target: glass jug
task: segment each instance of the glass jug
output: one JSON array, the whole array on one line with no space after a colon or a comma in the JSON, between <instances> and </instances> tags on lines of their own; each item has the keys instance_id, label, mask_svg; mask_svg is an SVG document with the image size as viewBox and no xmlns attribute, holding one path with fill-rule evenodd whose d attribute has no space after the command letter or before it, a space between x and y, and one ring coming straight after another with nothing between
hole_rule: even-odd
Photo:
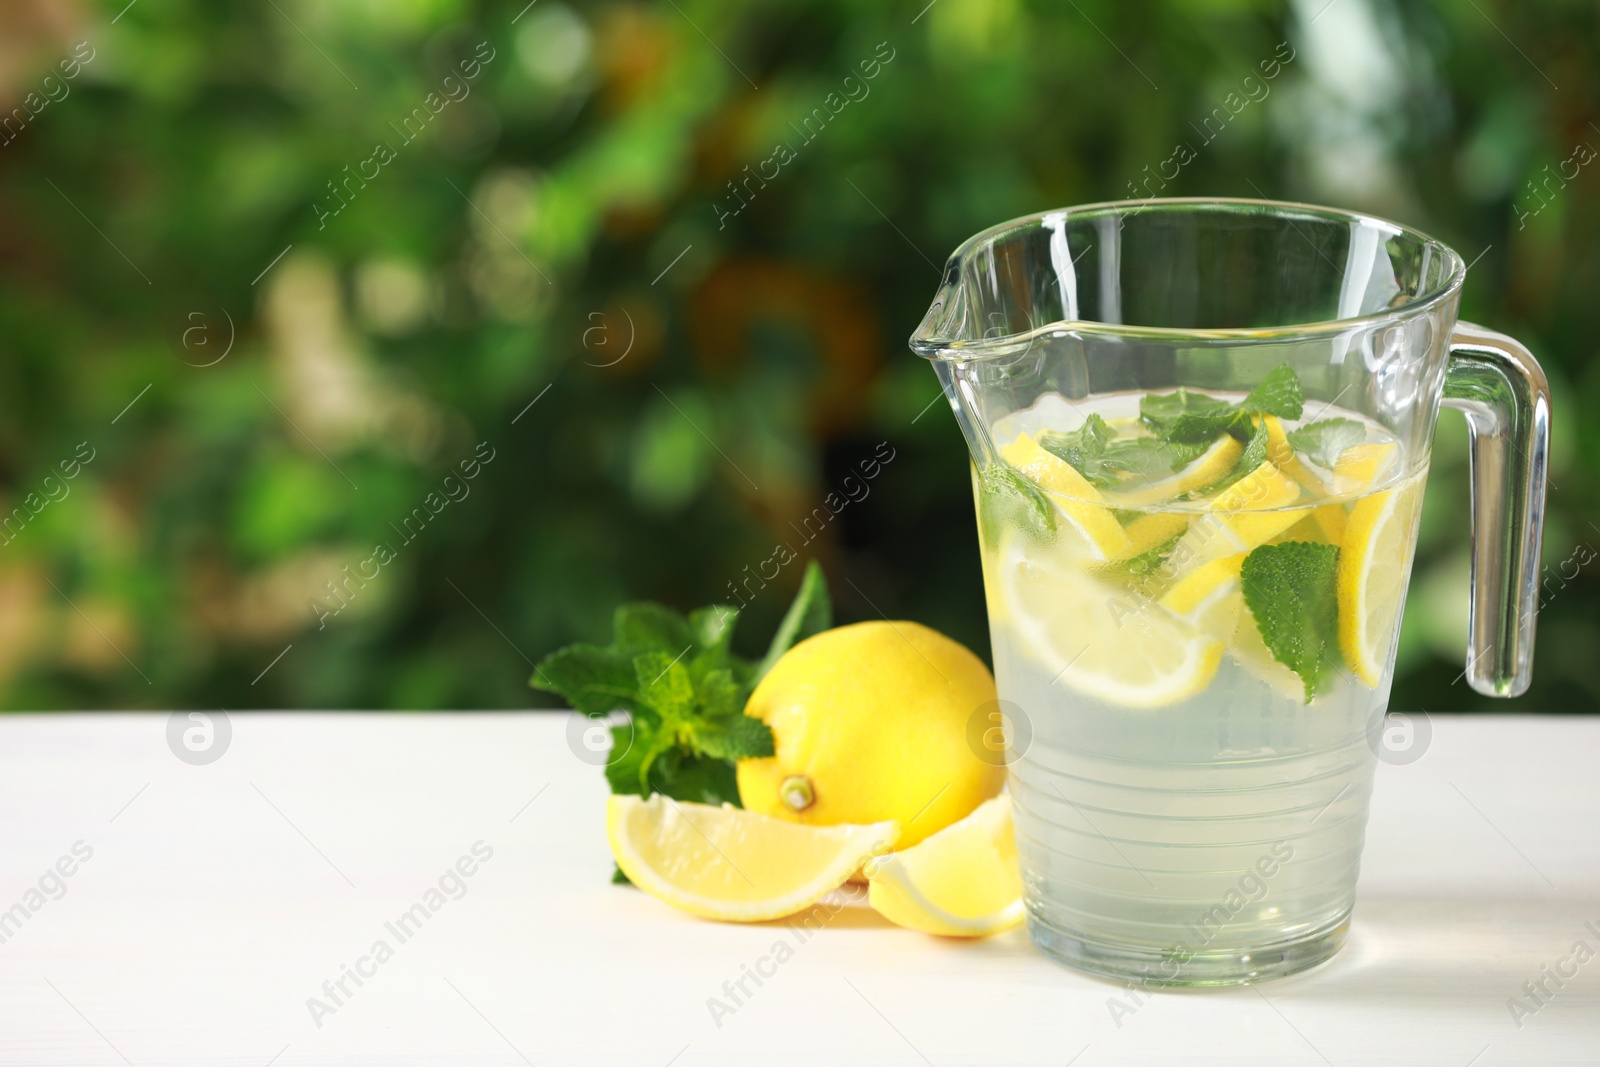
<instances>
[{"instance_id":1,"label":"glass jug","mask_svg":"<svg viewBox=\"0 0 1600 1067\"><path fill-rule=\"evenodd\" d=\"M1419 232L1374 217L1319 207L1258 201L1172 199L1088 205L1013 220L968 239L949 260L935 301L909 343L934 366L971 450L995 671L1008 742L1009 783L1031 938L1045 952L1088 973L1159 985L1225 985L1290 974L1332 957L1346 936L1437 411L1442 403L1463 411L1471 434L1473 581L1466 679L1482 694L1517 696L1529 684L1540 555L1549 417L1547 382L1530 353L1512 339L1455 319L1466 267L1458 253Z\"/></svg>"}]
</instances>

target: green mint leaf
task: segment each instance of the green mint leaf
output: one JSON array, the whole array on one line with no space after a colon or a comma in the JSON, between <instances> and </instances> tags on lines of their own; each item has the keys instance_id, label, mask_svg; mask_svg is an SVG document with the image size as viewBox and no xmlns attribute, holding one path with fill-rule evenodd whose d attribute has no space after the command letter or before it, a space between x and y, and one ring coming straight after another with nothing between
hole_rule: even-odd
<instances>
[{"instance_id":1,"label":"green mint leaf","mask_svg":"<svg viewBox=\"0 0 1600 1067\"><path fill-rule=\"evenodd\" d=\"M603 715L619 708L636 713L647 705L640 694L632 658L613 649L577 644L560 650L546 657L536 668L529 684L535 688L561 695L574 710L589 716Z\"/></svg>"},{"instance_id":2,"label":"green mint leaf","mask_svg":"<svg viewBox=\"0 0 1600 1067\"><path fill-rule=\"evenodd\" d=\"M1293 369L1287 364L1280 364L1267 374L1240 404L1240 410L1256 414L1268 414L1287 419L1298 419L1303 412L1304 396L1301 384Z\"/></svg>"},{"instance_id":3,"label":"green mint leaf","mask_svg":"<svg viewBox=\"0 0 1600 1067\"><path fill-rule=\"evenodd\" d=\"M1099 460L1099 466L1107 470L1130 476L1164 477L1171 472L1172 448L1153 437L1133 437L1114 442L1107 446Z\"/></svg>"},{"instance_id":4,"label":"green mint leaf","mask_svg":"<svg viewBox=\"0 0 1600 1067\"><path fill-rule=\"evenodd\" d=\"M1141 578L1146 577L1160 569L1183 536L1182 531L1164 542L1141 554L1109 565L1106 569L1113 574L1129 578Z\"/></svg>"},{"instance_id":5,"label":"green mint leaf","mask_svg":"<svg viewBox=\"0 0 1600 1067\"><path fill-rule=\"evenodd\" d=\"M1195 395L1180 387L1175 392L1162 394L1146 393L1140 400L1140 420L1149 428L1159 433L1169 423L1183 413L1191 397Z\"/></svg>"},{"instance_id":6,"label":"green mint leaf","mask_svg":"<svg viewBox=\"0 0 1600 1067\"><path fill-rule=\"evenodd\" d=\"M1219 493L1252 472L1268 459L1268 436L1264 420L1254 420L1245 447L1240 456L1228 473L1216 483L1201 490L1198 495L1207 496Z\"/></svg>"},{"instance_id":7,"label":"green mint leaf","mask_svg":"<svg viewBox=\"0 0 1600 1067\"><path fill-rule=\"evenodd\" d=\"M696 699L702 716L711 719L742 715L749 692L739 683L730 669L722 668L706 673L696 684Z\"/></svg>"},{"instance_id":8,"label":"green mint leaf","mask_svg":"<svg viewBox=\"0 0 1600 1067\"><path fill-rule=\"evenodd\" d=\"M772 756L776 742L767 724L742 714L757 677L796 642L830 627L832 611L822 570L814 561L806 570L799 591L760 666L732 653L731 643L739 612L727 605L711 605L685 616L655 603L625 604L614 613L614 641L609 647L575 644L547 656L536 668L530 685L560 695L578 712L597 719L619 709L628 712L628 721L611 725L612 755L603 771L613 793L649 796L659 792L678 801L740 805L735 764L740 759ZM612 880L626 884L626 878L616 871Z\"/></svg>"},{"instance_id":9,"label":"green mint leaf","mask_svg":"<svg viewBox=\"0 0 1600 1067\"><path fill-rule=\"evenodd\" d=\"M986 544L996 546L1005 531L1015 529L1024 531L1036 538L1047 538L1055 532L1055 508L1042 489L1004 462L997 461L988 465L979 476L979 509L980 531Z\"/></svg>"},{"instance_id":10,"label":"green mint leaf","mask_svg":"<svg viewBox=\"0 0 1600 1067\"><path fill-rule=\"evenodd\" d=\"M1257 420L1254 424L1245 448L1235 465L1245 473L1252 472L1268 459L1269 436L1264 420Z\"/></svg>"},{"instance_id":11,"label":"green mint leaf","mask_svg":"<svg viewBox=\"0 0 1600 1067\"><path fill-rule=\"evenodd\" d=\"M1230 406L1225 410L1217 412L1183 414L1176 419L1166 428L1165 441L1183 444L1209 446L1221 433L1230 433L1243 439L1249 432L1250 422L1247 413Z\"/></svg>"},{"instance_id":12,"label":"green mint leaf","mask_svg":"<svg viewBox=\"0 0 1600 1067\"><path fill-rule=\"evenodd\" d=\"M655 721L634 715L631 723L611 726L613 747L604 770L612 794L646 795L646 780L647 764L660 754L660 731Z\"/></svg>"},{"instance_id":13,"label":"green mint leaf","mask_svg":"<svg viewBox=\"0 0 1600 1067\"><path fill-rule=\"evenodd\" d=\"M754 680L760 680L786 651L800 641L832 627L832 608L825 577L819 564L814 560L807 565L798 591L773 638L765 655L754 671Z\"/></svg>"},{"instance_id":14,"label":"green mint leaf","mask_svg":"<svg viewBox=\"0 0 1600 1067\"><path fill-rule=\"evenodd\" d=\"M660 792L675 800L714 805L728 804L741 807L734 764L729 761L698 756L681 749L673 749L663 754L655 763L650 774L650 783L653 792Z\"/></svg>"},{"instance_id":15,"label":"green mint leaf","mask_svg":"<svg viewBox=\"0 0 1600 1067\"><path fill-rule=\"evenodd\" d=\"M1115 435L1100 414L1091 413L1080 427L1073 431L1047 431L1040 434L1038 442L1042 448L1071 465L1093 484L1103 488L1116 482L1116 477L1102 470L1100 460Z\"/></svg>"},{"instance_id":16,"label":"green mint leaf","mask_svg":"<svg viewBox=\"0 0 1600 1067\"><path fill-rule=\"evenodd\" d=\"M727 667L708 671L696 682L689 667L661 652L648 652L633 658L639 692L660 716L659 734L646 738L641 787L677 796L675 789L699 790L700 786L684 786L676 772L688 757L727 762L773 754L774 742L770 729L763 723L742 714L748 691Z\"/></svg>"},{"instance_id":17,"label":"green mint leaf","mask_svg":"<svg viewBox=\"0 0 1600 1067\"><path fill-rule=\"evenodd\" d=\"M664 652L648 652L632 657L637 689L642 699L661 716L664 726L670 730L676 729L694 714L696 709L696 694L689 671L680 658Z\"/></svg>"},{"instance_id":18,"label":"green mint leaf","mask_svg":"<svg viewBox=\"0 0 1600 1067\"><path fill-rule=\"evenodd\" d=\"M1285 418L1298 418L1303 410L1303 392L1298 378L1289 364L1279 364L1240 403L1235 404L1181 388L1169 394L1148 395L1141 399L1140 419L1164 441L1209 444L1222 432L1228 432L1243 440L1248 440L1252 427L1251 414L1270 414Z\"/></svg>"},{"instance_id":19,"label":"green mint leaf","mask_svg":"<svg viewBox=\"0 0 1600 1067\"><path fill-rule=\"evenodd\" d=\"M1303 453L1316 464L1329 469L1334 467L1340 454L1347 448L1364 441L1366 437L1366 426L1350 418L1336 417L1315 421L1288 433L1287 438L1292 448Z\"/></svg>"},{"instance_id":20,"label":"green mint leaf","mask_svg":"<svg viewBox=\"0 0 1600 1067\"><path fill-rule=\"evenodd\" d=\"M1102 416L1097 413L1090 413L1078 432L1086 447L1091 448L1098 452L1103 450L1116 435L1111 429Z\"/></svg>"},{"instance_id":21,"label":"green mint leaf","mask_svg":"<svg viewBox=\"0 0 1600 1067\"><path fill-rule=\"evenodd\" d=\"M1258 547L1246 558L1240 575L1245 601L1255 619L1262 638L1274 658L1296 672L1304 682L1307 703L1322 691L1341 662L1338 644L1336 574L1339 550L1336 546L1312 542L1286 542Z\"/></svg>"},{"instance_id":22,"label":"green mint leaf","mask_svg":"<svg viewBox=\"0 0 1600 1067\"><path fill-rule=\"evenodd\" d=\"M664 789L671 776L663 773L663 768L670 766L676 747L675 731L663 722L634 716L630 733L628 725L613 726L613 756L605 767L605 775L613 793L649 796Z\"/></svg>"},{"instance_id":23,"label":"green mint leaf","mask_svg":"<svg viewBox=\"0 0 1600 1067\"><path fill-rule=\"evenodd\" d=\"M773 733L763 721L741 714L708 721L696 727L692 745L700 754L715 759L734 761L750 758L769 757L775 753Z\"/></svg>"},{"instance_id":24,"label":"green mint leaf","mask_svg":"<svg viewBox=\"0 0 1600 1067\"><path fill-rule=\"evenodd\" d=\"M1207 440L1204 439L1190 442L1169 442L1167 446L1170 459L1169 468L1175 472L1180 470L1200 457L1215 443L1215 438Z\"/></svg>"},{"instance_id":25,"label":"green mint leaf","mask_svg":"<svg viewBox=\"0 0 1600 1067\"><path fill-rule=\"evenodd\" d=\"M1107 442L1096 456L1080 455L1081 464L1074 464L1090 483L1101 489L1137 487L1166 477L1193 462L1212 445L1214 438L1199 442L1171 441L1152 436L1137 436Z\"/></svg>"},{"instance_id":26,"label":"green mint leaf","mask_svg":"<svg viewBox=\"0 0 1600 1067\"><path fill-rule=\"evenodd\" d=\"M1090 413L1077 431L1080 440L1085 448L1097 454L1103 451L1116 435L1099 413Z\"/></svg>"},{"instance_id":27,"label":"green mint leaf","mask_svg":"<svg viewBox=\"0 0 1600 1067\"><path fill-rule=\"evenodd\" d=\"M1140 420L1163 440L1195 441L1204 439L1208 444L1237 413L1235 406L1225 401L1183 388L1168 394L1148 394L1140 399Z\"/></svg>"},{"instance_id":28,"label":"green mint leaf","mask_svg":"<svg viewBox=\"0 0 1600 1067\"><path fill-rule=\"evenodd\" d=\"M728 660L731 641L740 614L738 610L726 605L714 605L692 611L688 617L688 626L693 643L701 651L697 659L719 665Z\"/></svg>"},{"instance_id":29,"label":"green mint leaf","mask_svg":"<svg viewBox=\"0 0 1600 1067\"><path fill-rule=\"evenodd\" d=\"M657 603L641 602L621 605L616 610L613 623L614 633L613 647L623 652L638 653L651 651L666 652L669 657L678 655L695 641L689 622L680 614Z\"/></svg>"},{"instance_id":30,"label":"green mint leaf","mask_svg":"<svg viewBox=\"0 0 1600 1067\"><path fill-rule=\"evenodd\" d=\"M632 885L631 880L624 874L620 868L614 865L614 870L611 880L613 884L622 885Z\"/></svg>"},{"instance_id":31,"label":"green mint leaf","mask_svg":"<svg viewBox=\"0 0 1600 1067\"><path fill-rule=\"evenodd\" d=\"M1100 462L1104 468L1118 472L1125 479L1155 479L1164 477L1183 468L1203 454L1211 445L1214 439L1201 442L1182 442L1166 441L1153 437L1135 437L1114 442L1108 446Z\"/></svg>"}]
</instances>

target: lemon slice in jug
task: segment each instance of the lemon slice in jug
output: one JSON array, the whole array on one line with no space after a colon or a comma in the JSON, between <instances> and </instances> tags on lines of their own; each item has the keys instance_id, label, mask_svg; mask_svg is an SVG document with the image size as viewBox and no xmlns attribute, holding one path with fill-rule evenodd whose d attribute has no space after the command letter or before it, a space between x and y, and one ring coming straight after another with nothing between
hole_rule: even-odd
<instances>
[{"instance_id":1,"label":"lemon slice in jug","mask_svg":"<svg viewBox=\"0 0 1600 1067\"><path fill-rule=\"evenodd\" d=\"M1056 683L1095 698L1126 707L1151 708L1172 704L1203 691L1214 677L1224 649L1223 640L1136 593L1096 578L1070 556L1016 535L1003 546L995 568L1006 610L1005 618L1014 635Z\"/></svg>"}]
</instances>

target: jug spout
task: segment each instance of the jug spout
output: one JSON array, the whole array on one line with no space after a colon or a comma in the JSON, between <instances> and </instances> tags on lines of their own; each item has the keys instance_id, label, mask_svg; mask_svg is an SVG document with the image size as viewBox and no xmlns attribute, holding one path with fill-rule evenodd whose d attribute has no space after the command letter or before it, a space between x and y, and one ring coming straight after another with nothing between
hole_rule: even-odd
<instances>
[{"instance_id":1,"label":"jug spout","mask_svg":"<svg viewBox=\"0 0 1600 1067\"><path fill-rule=\"evenodd\" d=\"M995 415L992 392L1017 373L1018 359L1027 360L1039 337L1025 327L1019 333L1010 315L992 308L984 315L985 298L964 279L965 248L951 257L933 300L909 343L913 351L931 362L978 468L983 469L997 456L990 425Z\"/></svg>"},{"instance_id":2,"label":"jug spout","mask_svg":"<svg viewBox=\"0 0 1600 1067\"><path fill-rule=\"evenodd\" d=\"M934 368L971 453L974 464L980 470L984 469L997 457L994 444L984 419L979 399L979 384L974 380L973 365L970 361L939 359L934 361Z\"/></svg>"},{"instance_id":3,"label":"jug spout","mask_svg":"<svg viewBox=\"0 0 1600 1067\"><path fill-rule=\"evenodd\" d=\"M972 453L974 463L982 470L994 455L992 444L982 420L971 375L971 363L952 357L962 341L978 340L967 331L969 301L962 283L958 260L954 256L946 265L943 279L929 308L909 342L912 350L932 362L943 390Z\"/></svg>"},{"instance_id":4,"label":"jug spout","mask_svg":"<svg viewBox=\"0 0 1600 1067\"><path fill-rule=\"evenodd\" d=\"M929 308L910 340L912 350L925 358L938 359L963 339L966 309L968 304L956 262L953 258L945 269L943 280Z\"/></svg>"}]
</instances>

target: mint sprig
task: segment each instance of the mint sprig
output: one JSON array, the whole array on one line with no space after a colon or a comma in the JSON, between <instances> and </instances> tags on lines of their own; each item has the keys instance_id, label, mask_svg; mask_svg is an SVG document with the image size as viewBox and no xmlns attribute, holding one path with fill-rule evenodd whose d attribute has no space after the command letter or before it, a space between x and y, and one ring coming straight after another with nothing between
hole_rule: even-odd
<instances>
[{"instance_id":1,"label":"mint sprig","mask_svg":"<svg viewBox=\"0 0 1600 1067\"><path fill-rule=\"evenodd\" d=\"M1298 377L1288 364L1280 364L1267 374L1244 399L1235 404L1179 387L1174 393L1145 395L1140 402L1140 419L1162 443L1171 446L1187 444L1202 450L1226 432L1245 445L1244 451L1227 475L1202 491L1205 495L1218 492L1255 470L1267 457L1267 439L1262 416L1267 415L1297 420L1304 410L1304 393Z\"/></svg>"},{"instance_id":2,"label":"mint sprig","mask_svg":"<svg viewBox=\"0 0 1600 1067\"><path fill-rule=\"evenodd\" d=\"M1288 364L1280 364L1267 374L1239 405L1242 411L1254 414L1272 415L1283 419L1299 419L1303 411L1304 393L1298 377Z\"/></svg>"},{"instance_id":3,"label":"mint sprig","mask_svg":"<svg viewBox=\"0 0 1600 1067\"><path fill-rule=\"evenodd\" d=\"M737 760L773 755L775 743L769 726L742 713L755 684L794 643L831 626L831 605L820 567L813 561L807 568L798 593L765 656L758 664L734 655L730 646L739 611L726 605L715 605L684 615L656 603L624 604L614 614L612 643L606 647L578 644L555 651L539 663L529 683L535 688L561 695L575 711L594 718L625 711L628 721L612 726L614 756L604 770L613 792L647 796L659 792L675 799L712 804L740 804L734 767Z\"/></svg>"},{"instance_id":4,"label":"mint sprig","mask_svg":"<svg viewBox=\"0 0 1600 1067\"><path fill-rule=\"evenodd\" d=\"M1248 440L1254 425L1253 415L1270 415L1297 420L1303 412L1304 396L1298 377L1288 364L1279 364L1243 400L1235 404L1182 388L1168 394L1150 394L1141 399L1140 416L1145 425L1164 441L1203 442L1208 444L1223 432L1231 433L1242 441Z\"/></svg>"},{"instance_id":5,"label":"mint sprig","mask_svg":"<svg viewBox=\"0 0 1600 1067\"><path fill-rule=\"evenodd\" d=\"M1148 394L1140 400L1140 419L1162 441L1208 442L1221 433L1230 430L1241 413L1237 405L1181 387L1169 394Z\"/></svg>"},{"instance_id":6,"label":"mint sprig","mask_svg":"<svg viewBox=\"0 0 1600 1067\"><path fill-rule=\"evenodd\" d=\"M1307 703L1326 688L1342 661L1338 644L1338 614L1336 579L1339 549L1334 545L1299 541L1259 546L1246 557L1240 574L1244 597L1264 642L1274 658L1297 673L1304 683Z\"/></svg>"},{"instance_id":7,"label":"mint sprig","mask_svg":"<svg viewBox=\"0 0 1600 1067\"><path fill-rule=\"evenodd\" d=\"M1089 481L1100 489L1116 484L1115 472L1105 469L1102 461L1107 447L1114 437L1113 432L1099 413L1091 413L1077 430L1069 431L1045 431L1038 439L1039 446L1071 465Z\"/></svg>"},{"instance_id":8,"label":"mint sprig","mask_svg":"<svg viewBox=\"0 0 1600 1067\"><path fill-rule=\"evenodd\" d=\"M1265 421L1257 419L1254 424L1244 449L1236 463L1236 468L1245 473L1253 471L1268 459L1269 438Z\"/></svg>"},{"instance_id":9,"label":"mint sprig","mask_svg":"<svg viewBox=\"0 0 1600 1067\"><path fill-rule=\"evenodd\" d=\"M984 467L979 476L979 511L980 533L986 546L997 546L1007 530L1020 530L1037 539L1049 538L1055 531L1054 505L1037 485L1004 462L993 462Z\"/></svg>"},{"instance_id":10,"label":"mint sprig","mask_svg":"<svg viewBox=\"0 0 1600 1067\"><path fill-rule=\"evenodd\" d=\"M1166 440L1155 437L1134 437L1117 440L1107 423L1097 414L1090 414L1082 426L1073 431L1047 431L1038 438L1040 446L1074 467L1092 484L1101 489L1115 487L1132 478L1152 479L1163 477L1189 464L1210 446L1211 441L1195 442Z\"/></svg>"},{"instance_id":11,"label":"mint sprig","mask_svg":"<svg viewBox=\"0 0 1600 1067\"><path fill-rule=\"evenodd\" d=\"M1246 447L1230 472L1203 492L1216 493L1251 472L1267 459L1267 439L1262 415L1298 420L1304 410L1304 393L1298 377L1288 364L1280 364L1270 372L1237 404L1181 387L1169 393L1147 394L1140 399L1140 419L1151 435L1119 439L1098 413L1091 413L1075 431L1046 431L1037 438L1041 447L1075 468L1090 483L1100 489L1113 488L1136 479L1151 481L1182 469L1203 455L1223 434L1231 434Z\"/></svg>"}]
</instances>

